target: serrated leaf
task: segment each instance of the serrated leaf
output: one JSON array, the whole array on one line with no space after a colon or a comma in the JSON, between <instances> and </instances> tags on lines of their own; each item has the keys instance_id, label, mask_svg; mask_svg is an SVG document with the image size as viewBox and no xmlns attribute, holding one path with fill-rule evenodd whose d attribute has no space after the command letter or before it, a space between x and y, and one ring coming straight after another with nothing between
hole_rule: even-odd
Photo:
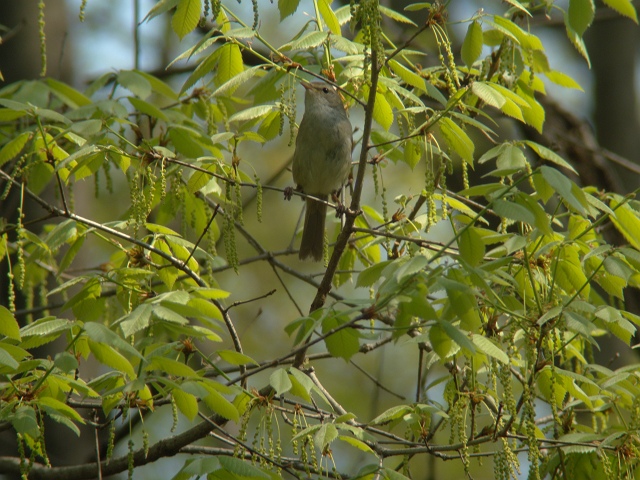
<instances>
[{"instance_id":1,"label":"serrated leaf","mask_svg":"<svg viewBox=\"0 0 640 480\"><path fill-rule=\"evenodd\" d=\"M238 409L220 393L213 389L207 389L211 392L206 396L203 399L208 408L225 418L230 420L236 422L240 419L240 415Z\"/></svg>"},{"instance_id":2,"label":"serrated leaf","mask_svg":"<svg viewBox=\"0 0 640 480\"><path fill-rule=\"evenodd\" d=\"M19 365L18 361L5 349L5 345L0 343L0 366L8 367L13 370L18 369Z\"/></svg>"},{"instance_id":3,"label":"serrated leaf","mask_svg":"<svg viewBox=\"0 0 640 480\"><path fill-rule=\"evenodd\" d=\"M526 207L513 202L500 199L498 199L493 202L492 207L495 212L502 217L517 221L523 222L532 225L535 223L535 215Z\"/></svg>"},{"instance_id":4,"label":"serrated leaf","mask_svg":"<svg viewBox=\"0 0 640 480\"><path fill-rule=\"evenodd\" d=\"M174 31L178 36L181 39L196 28L198 24L202 10L201 0L180 0L172 18L171 24Z\"/></svg>"},{"instance_id":5,"label":"serrated leaf","mask_svg":"<svg viewBox=\"0 0 640 480\"><path fill-rule=\"evenodd\" d=\"M249 364L260 365L256 361L247 355L239 352L228 350L218 350L216 353L225 361L233 365L244 365Z\"/></svg>"},{"instance_id":6,"label":"serrated leaf","mask_svg":"<svg viewBox=\"0 0 640 480\"><path fill-rule=\"evenodd\" d=\"M16 319L12 313L4 306L0 305L0 335L16 340L21 341L20 328Z\"/></svg>"},{"instance_id":7,"label":"serrated leaf","mask_svg":"<svg viewBox=\"0 0 640 480\"><path fill-rule=\"evenodd\" d=\"M165 121L169 120L168 119L165 113L153 104L140 99L135 97L128 97L128 100L137 111L150 117L153 118Z\"/></svg>"},{"instance_id":8,"label":"serrated leaf","mask_svg":"<svg viewBox=\"0 0 640 480\"><path fill-rule=\"evenodd\" d=\"M482 52L483 42L483 37L482 28L477 21L474 21L469 24L466 35L463 42L461 50L461 55L464 62L470 69L474 62L478 59Z\"/></svg>"},{"instance_id":9,"label":"serrated leaf","mask_svg":"<svg viewBox=\"0 0 640 480\"><path fill-rule=\"evenodd\" d=\"M568 19L568 15L565 15L565 28L567 36L576 49L585 60L590 68L591 66L590 60L586 46L583 39L578 33L574 31L570 24Z\"/></svg>"},{"instance_id":10,"label":"serrated leaf","mask_svg":"<svg viewBox=\"0 0 640 480\"><path fill-rule=\"evenodd\" d=\"M637 13L633 4L631 0L604 0L602 2L622 15L627 17L631 19L636 23L638 23Z\"/></svg>"},{"instance_id":11,"label":"serrated leaf","mask_svg":"<svg viewBox=\"0 0 640 480\"><path fill-rule=\"evenodd\" d=\"M535 142L526 140L525 143L532 149L537 153L540 158L547 160L569 170L573 173L577 174L576 170L566 161L561 157L557 154L548 148Z\"/></svg>"},{"instance_id":12,"label":"serrated leaf","mask_svg":"<svg viewBox=\"0 0 640 480\"><path fill-rule=\"evenodd\" d=\"M371 453L375 453L367 444L362 441L355 438L343 435L339 435L338 438L341 441L343 441L356 448L364 452Z\"/></svg>"},{"instance_id":13,"label":"serrated leaf","mask_svg":"<svg viewBox=\"0 0 640 480\"><path fill-rule=\"evenodd\" d=\"M227 456L218 456L217 458L226 471L234 475L233 477L224 476L219 478L237 478L255 480L259 479L272 480L272 476L264 472L255 466L243 459Z\"/></svg>"},{"instance_id":14,"label":"serrated leaf","mask_svg":"<svg viewBox=\"0 0 640 480\"><path fill-rule=\"evenodd\" d=\"M192 422L198 414L198 405L197 398L193 395L189 393L183 391L178 388L174 388L171 393L174 400L179 411Z\"/></svg>"},{"instance_id":15,"label":"serrated leaf","mask_svg":"<svg viewBox=\"0 0 640 480\"><path fill-rule=\"evenodd\" d=\"M471 340L479 351L490 357L494 358L504 364L509 364L509 359L508 355L489 339L484 336L477 334L472 334Z\"/></svg>"},{"instance_id":16,"label":"serrated leaf","mask_svg":"<svg viewBox=\"0 0 640 480\"><path fill-rule=\"evenodd\" d=\"M234 43L227 43L220 48L217 72L215 79L217 85L223 85L244 71L244 68L241 51L238 45Z\"/></svg>"},{"instance_id":17,"label":"serrated leaf","mask_svg":"<svg viewBox=\"0 0 640 480\"><path fill-rule=\"evenodd\" d=\"M325 338L324 342L330 354L335 357L339 357L348 361L359 349L359 337L355 329L349 327L341 329ZM323 333L325 334L343 324L344 320L338 317L329 317L323 320L322 327Z\"/></svg>"},{"instance_id":18,"label":"serrated leaf","mask_svg":"<svg viewBox=\"0 0 640 480\"><path fill-rule=\"evenodd\" d=\"M579 213L583 215L587 214L586 210L587 204L582 191L578 189L574 189L574 183L559 171L553 168L545 166L541 166L540 170L543 177L547 182L560 196L566 203L572 207ZM580 199L576 195L576 194L582 194Z\"/></svg>"},{"instance_id":19,"label":"serrated leaf","mask_svg":"<svg viewBox=\"0 0 640 480\"><path fill-rule=\"evenodd\" d=\"M90 339L89 339L88 344L91 352L98 361L104 365L126 374L131 378L135 378L135 372L130 362L111 346L102 343L98 343Z\"/></svg>"},{"instance_id":20,"label":"serrated leaf","mask_svg":"<svg viewBox=\"0 0 640 480\"><path fill-rule=\"evenodd\" d=\"M502 108L506 102L506 98L499 92L493 88L491 84L483 82L474 82L471 86L471 91L480 99L487 104L494 107L498 109Z\"/></svg>"},{"instance_id":21,"label":"serrated leaf","mask_svg":"<svg viewBox=\"0 0 640 480\"><path fill-rule=\"evenodd\" d=\"M261 106L252 107L241 111L231 116L228 121L231 122L241 122L258 118L265 116L277 107L273 105L259 105Z\"/></svg>"},{"instance_id":22,"label":"serrated leaf","mask_svg":"<svg viewBox=\"0 0 640 480\"><path fill-rule=\"evenodd\" d=\"M334 35L340 35L341 31L340 29L340 25L337 18L330 5L333 0L317 0L316 4L319 12L322 18L329 29Z\"/></svg>"},{"instance_id":23,"label":"serrated leaf","mask_svg":"<svg viewBox=\"0 0 640 480\"><path fill-rule=\"evenodd\" d=\"M46 83L54 94L67 105L72 108L78 108L82 106L90 105L93 102L88 97L66 84L52 78L47 78Z\"/></svg>"},{"instance_id":24,"label":"serrated leaf","mask_svg":"<svg viewBox=\"0 0 640 480\"><path fill-rule=\"evenodd\" d=\"M24 132L19 135L4 145L0 151L0 167L17 156L21 153L24 147L31 138L32 134L31 132Z\"/></svg>"},{"instance_id":25,"label":"serrated leaf","mask_svg":"<svg viewBox=\"0 0 640 480\"><path fill-rule=\"evenodd\" d=\"M581 37L592 22L595 15L595 6L592 0L570 0L567 12L569 23L574 31Z\"/></svg>"},{"instance_id":26,"label":"serrated leaf","mask_svg":"<svg viewBox=\"0 0 640 480\"><path fill-rule=\"evenodd\" d=\"M392 407L387 410L379 415L369 422L369 425L378 425L386 423L401 418L408 413L412 411L411 407L407 405L398 405L393 407Z\"/></svg>"},{"instance_id":27,"label":"serrated leaf","mask_svg":"<svg viewBox=\"0 0 640 480\"><path fill-rule=\"evenodd\" d=\"M629 243L637 249L640 249L640 220L637 213L626 203L621 205L617 199L611 200L611 206L615 213L611 218L612 221L617 230L626 238Z\"/></svg>"},{"instance_id":28,"label":"serrated leaf","mask_svg":"<svg viewBox=\"0 0 640 480\"><path fill-rule=\"evenodd\" d=\"M96 322L86 322L84 325L85 332L90 339L96 342L110 345L115 347L132 356L143 360L142 356L133 346L107 327L106 326Z\"/></svg>"},{"instance_id":29,"label":"serrated leaf","mask_svg":"<svg viewBox=\"0 0 640 480\"><path fill-rule=\"evenodd\" d=\"M78 423L85 424L85 420L75 410L64 403L54 398L45 396L38 398L37 403L39 406L43 406L47 410L51 409L68 418Z\"/></svg>"},{"instance_id":30,"label":"serrated leaf","mask_svg":"<svg viewBox=\"0 0 640 480\"><path fill-rule=\"evenodd\" d=\"M482 262L485 252L485 247L481 237L477 232L476 227L469 227L462 231L458 238L458 243L460 254L464 260L472 266L476 266Z\"/></svg>"},{"instance_id":31,"label":"serrated leaf","mask_svg":"<svg viewBox=\"0 0 640 480\"><path fill-rule=\"evenodd\" d=\"M149 363L145 368L145 370L159 370L170 375L189 378L194 377L199 377L196 371L184 363L164 357L155 356L150 359Z\"/></svg>"},{"instance_id":32,"label":"serrated leaf","mask_svg":"<svg viewBox=\"0 0 640 480\"><path fill-rule=\"evenodd\" d=\"M333 423L325 423L319 428L314 437L314 444L318 446L323 451L332 442L338 437L338 431Z\"/></svg>"},{"instance_id":33,"label":"serrated leaf","mask_svg":"<svg viewBox=\"0 0 640 480\"><path fill-rule=\"evenodd\" d=\"M299 6L300 0L278 0L278 7L280 14L280 19L281 21L295 12Z\"/></svg>"},{"instance_id":34,"label":"serrated leaf","mask_svg":"<svg viewBox=\"0 0 640 480\"><path fill-rule=\"evenodd\" d=\"M234 76L225 83L219 86L212 94L213 98L224 94L232 94L238 87L254 77L255 76L263 71L263 67L257 66L246 70Z\"/></svg>"},{"instance_id":35,"label":"serrated leaf","mask_svg":"<svg viewBox=\"0 0 640 480\"><path fill-rule=\"evenodd\" d=\"M130 336L144 329L149 327L151 321L152 307L150 304L144 303L139 305L130 313L124 317L118 322L125 338ZM94 328L94 324L90 324L90 328Z\"/></svg>"},{"instance_id":36,"label":"serrated leaf","mask_svg":"<svg viewBox=\"0 0 640 480\"><path fill-rule=\"evenodd\" d=\"M425 79L421 77L416 73L406 67L395 60L391 59L389 62L389 65L393 72L401 78L405 83L418 89L426 93L426 88Z\"/></svg>"},{"instance_id":37,"label":"serrated leaf","mask_svg":"<svg viewBox=\"0 0 640 480\"><path fill-rule=\"evenodd\" d=\"M400 23L408 24L417 27L416 23L409 18L392 9L379 4L378 7L380 12L384 15L391 19Z\"/></svg>"},{"instance_id":38,"label":"serrated leaf","mask_svg":"<svg viewBox=\"0 0 640 480\"><path fill-rule=\"evenodd\" d=\"M151 85L147 79L136 71L126 70L120 72L117 77L117 80L120 85L127 89L140 99L144 99L151 95L152 91Z\"/></svg>"},{"instance_id":39,"label":"serrated leaf","mask_svg":"<svg viewBox=\"0 0 640 480\"><path fill-rule=\"evenodd\" d=\"M552 82L560 86L567 88L578 89L576 90L584 91L578 82L568 75L562 72L552 70L545 72L545 76Z\"/></svg>"},{"instance_id":40,"label":"serrated leaf","mask_svg":"<svg viewBox=\"0 0 640 480\"><path fill-rule=\"evenodd\" d=\"M373 117L376 122L386 130L388 131L393 123L393 111L390 104L382 93L376 91L375 98L375 102L373 114Z\"/></svg>"},{"instance_id":41,"label":"serrated leaf","mask_svg":"<svg viewBox=\"0 0 640 480\"><path fill-rule=\"evenodd\" d=\"M474 144L465 131L449 118L443 117L439 123L441 131L450 147L464 160L469 164L473 165Z\"/></svg>"},{"instance_id":42,"label":"serrated leaf","mask_svg":"<svg viewBox=\"0 0 640 480\"><path fill-rule=\"evenodd\" d=\"M317 47L323 43L327 38L327 32L321 31L314 31L306 34L301 37L286 44L281 47L281 50L304 50Z\"/></svg>"},{"instance_id":43,"label":"serrated leaf","mask_svg":"<svg viewBox=\"0 0 640 480\"><path fill-rule=\"evenodd\" d=\"M280 395L290 390L292 386L292 384L286 371L284 368L279 368L272 373L269 378L269 384L273 387L276 392L276 395Z\"/></svg>"}]
</instances>

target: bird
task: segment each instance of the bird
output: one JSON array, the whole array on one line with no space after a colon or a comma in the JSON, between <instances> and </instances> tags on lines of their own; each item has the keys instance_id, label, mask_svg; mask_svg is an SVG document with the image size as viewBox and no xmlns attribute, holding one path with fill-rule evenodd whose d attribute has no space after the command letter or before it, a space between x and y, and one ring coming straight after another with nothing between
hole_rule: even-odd
<instances>
[{"instance_id":1,"label":"bird","mask_svg":"<svg viewBox=\"0 0 640 480\"><path fill-rule=\"evenodd\" d=\"M305 218L299 256L301 260L311 257L315 262L323 259L325 221L327 206L325 202L329 195L339 190L346 179L350 171L353 142L353 130L341 97L333 87L323 82L308 82L302 81L302 85L305 89L305 111L298 130L292 168L293 178L299 190L322 201L307 197Z\"/></svg>"}]
</instances>

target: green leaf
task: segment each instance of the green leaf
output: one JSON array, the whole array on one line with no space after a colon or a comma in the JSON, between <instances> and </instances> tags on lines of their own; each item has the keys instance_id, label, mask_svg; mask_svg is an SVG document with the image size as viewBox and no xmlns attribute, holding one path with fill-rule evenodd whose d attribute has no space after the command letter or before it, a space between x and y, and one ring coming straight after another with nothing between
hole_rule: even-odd
<instances>
[{"instance_id":1,"label":"green leaf","mask_svg":"<svg viewBox=\"0 0 640 480\"><path fill-rule=\"evenodd\" d=\"M339 22L330 6L332 0L317 0L317 4L318 10L322 18L329 29L332 33L336 35L340 35L341 31Z\"/></svg>"},{"instance_id":2,"label":"green leaf","mask_svg":"<svg viewBox=\"0 0 640 480\"><path fill-rule=\"evenodd\" d=\"M470 69L474 62L478 59L482 52L483 42L483 37L482 28L477 21L474 21L469 24L468 29L461 48L461 55L464 62Z\"/></svg>"},{"instance_id":3,"label":"green leaf","mask_svg":"<svg viewBox=\"0 0 640 480\"><path fill-rule=\"evenodd\" d=\"M498 199L493 202L493 210L502 217L517 221L526 223L531 225L535 225L535 215L526 207L513 202L500 199Z\"/></svg>"},{"instance_id":4,"label":"green leaf","mask_svg":"<svg viewBox=\"0 0 640 480\"><path fill-rule=\"evenodd\" d=\"M270 112L276 108L275 105L262 105L253 107L242 110L235 114L230 117L228 121L231 122L243 122L245 121L263 117L270 113Z\"/></svg>"},{"instance_id":5,"label":"green leaf","mask_svg":"<svg viewBox=\"0 0 640 480\"><path fill-rule=\"evenodd\" d=\"M388 131L392 124L394 119L392 107L388 102L383 94L376 91L374 108L373 117L378 124Z\"/></svg>"},{"instance_id":6,"label":"green leaf","mask_svg":"<svg viewBox=\"0 0 640 480\"><path fill-rule=\"evenodd\" d=\"M37 403L39 406L43 406L48 411L52 410L76 422L83 424L86 422L75 410L64 403L52 397L43 396L43 397L38 398Z\"/></svg>"},{"instance_id":7,"label":"green leaf","mask_svg":"<svg viewBox=\"0 0 640 480\"><path fill-rule=\"evenodd\" d=\"M325 423L318 429L314 437L314 444L319 447L323 451L327 447L338 437L338 431L333 423Z\"/></svg>"},{"instance_id":8,"label":"green leaf","mask_svg":"<svg viewBox=\"0 0 640 480\"><path fill-rule=\"evenodd\" d=\"M0 366L7 367L12 370L16 370L19 366L18 362L5 348L5 344L0 343ZM3 373L7 373L5 369L2 369Z\"/></svg>"},{"instance_id":9,"label":"green leaf","mask_svg":"<svg viewBox=\"0 0 640 480\"><path fill-rule=\"evenodd\" d=\"M408 413L412 411L411 407L407 405L397 405L390 408L379 415L369 422L369 425L379 425L387 423L401 418Z\"/></svg>"},{"instance_id":10,"label":"green leaf","mask_svg":"<svg viewBox=\"0 0 640 480\"><path fill-rule=\"evenodd\" d=\"M306 34L301 37L286 44L281 47L281 50L305 50L309 49L314 48L322 44L327 38L327 32L321 31L313 31Z\"/></svg>"},{"instance_id":11,"label":"green leaf","mask_svg":"<svg viewBox=\"0 0 640 480\"><path fill-rule=\"evenodd\" d=\"M79 92L70 86L52 78L47 78L46 83L54 94L68 106L75 109L84 106L91 105L92 102L90 98Z\"/></svg>"},{"instance_id":12,"label":"green leaf","mask_svg":"<svg viewBox=\"0 0 640 480\"><path fill-rule=\"evenodd\" d=\"M633 4L632 0L604 0L602 2L622 15L627 17L631 19L636 23L638 23L637 13Z\"/></svg>"},{"instance_id":13,"label":"green leaf","mask_svg":"<svg viewBox=\"0 0 640 480\"><path fill-rule=\"evenodd\" d=\"M193 377L199 377L197 372L187 365L179 361L159 356L155 356L150 359L148 364L144 369L148 371L155 370L159 370L167 374L175 376L179 376L188 378Z\"/></svg>"},{"instance_id":14,"label":"green leaf","mask_svg":"<svg viewBox=\"0 0 640 480\"><path fill-rule=\"evenodd\" d=\"M552 82L562 87L576 89L582 91L584 90L574 79L565 73L553 70L549 70L551 71L545 72L545 76Z\"/></svg>"},{"instance_id":15,"label":"green leaf","mask_svg":"<svg viewBox=\"0 0 640 480\"><path fill-rule=\"evenodd\" d=\"M579 213L582 215L587 215L586 208L588 206L584 194L581 190L573 188L574 183L568 178L556 169L546 166L542 166L540 170L543 177L547 182L558 194L562 199ZM579 195L582 194L580 199L575 195Z\"/></svg>"},{"instance_id":16,"label":"green leaf","mask_svg":"<svg viewBox=\"0 0 640 480\"><path fill-rule=\"evenodd\" d=\"M364 452L371 453L375 454L375 452L364 442L355 438L343 435L339 435L338 438L341 441L343 441L356 448Z\"/></svg>"},{"instance_id":17,"label":"green leaf","mask_svg":"<svg viewBox=\"0 0 640 480\"><path fill-rule=\"evenodd\" d=\"M107 344L113 346L134 357L141 359L145 358L128 342L112 331L104 325L96 322L86 322L84 325L85 332L89 338L95 342Z\"/></svg>"},{"instance_id":18,"label":"green leaf","mask_svg":"<svg viewBox=\"0 0 640 480\"><path fill-rule=\"evenodd\" d=\"M32 133L28 131L22 133L4 145L0 151L0 167L20 154L27 143L32 137Z\"/></svg>"},{"instance_id":19,"label":"green leaf","mask_svg":"<svg viewBox=\"0 0 640 480\"><path fill-rule=\"evenodd\" d=\"M611 207L615 210L615 214L611 218L612 221L617 230L621 233L630 244L637 249L640 249L640 219L637 212L630 207L627 202L621 205L621 202L616 198L611 201Z\"/></svg>"},{"instance_id":20,"label":"green leaf","mask_svg":"<svg viewBox=\"0 0 640 480\"><path fill-rule=\"evenodd\" d=\"M173 30L179 37L181 39L196 28L198 24L202 10L201 0L180 0L171 22Z\"/></svg>"},{"instance_id":21,"label":"green leaf","mask_svg":"<svg viewBox=\"0 0 640 480\"><path fill-rule=\"evenodd\" d=\"M233 365L244 365L249 364L260 365L256 361L247 355L239 352L228 350L218 350L216 353L225 361Z\"/></svg>"},{"instance_id":22,"label":"green leaf","mask_svg":"<svg viewBox=\"0 0 640 480\"><path fill-rule=\"evenodd\" d=\"M128 71L121 71L118 75L117 80L119 84L133 93L137 98L144 99L150 96L152 92L151 84L147 79L136 71Z\"/></svg>"},{"instance_id":23,"label":"green leaf","mask_svg":"<svg viewBox=\"0 0 640 480\"><path fill-rule=\"evenodd\" d=\"M311 401L310 391L316 386L311 379L311 378L298 369L293 367L288 369L289 377L292 383L291 394L298 396L302 398L306 401Z\"/></svg>"},{"instance_id":24,"label":"green leaf","mask_svg":"<svg viewBox=\"0 0 640 480\"><path fill-rule=\"evenodd\" d=\"M567 15L565 13L565 27L567 36L576 49L580 54L587 62L588 66L591 67L590 59L587 50L586 46L582 38L571 26Z\"/></svg>"},{"instance_id":25,"label":"green leaf","mask_svg":"<svg viewBox=\"0 0 640 480\"><path fill-rule=\"evenodd\" d=\"M221 86L243 72L244 68L241 51L238 45L234 43L227 43L219 48L219 57L217 73L215 79L217 85Z\"/></svg>"},{"instance_id":26,"label":"green leaf","mask_svg":"<svg viewBox=\"0 0 640 480\"><path fill-rule=\"evenodd\" d=\"M235 475L231 478L252 479L250 480L261 479L271 480L273 477L251 464L251 463L239 458L227 456L218 456L217 458L226 471ZM226 476L218 478L230 478Z\"/></svg>"},{"instance_id":27,"label":"green leaf","mask_svg":"<svg viewBox=\"0 0 640 480\"><path fill-rule=\"evenodd\" d=\"M20 341L21 340L19 324L13 314L4 306L0 305L0 335L3 335L8 338Z\"/></svg>"},{"instance_id":28,"label":"green leaf","mask_svg":"<svg viewBox=\"0 0 640 480\"><path fill-rule=\"evenodd\" d=\"M281 395L291 389L292 385L285 368L279 368L272 373L269 378L269 384L273 387L276 392L276 395Z\"/></svg>"},{"instance_id":29,"label":"green leaf","mask_svg":"<svg viewBox=\"0 0 640 480\"><path fill-rule=\"evenodd\" d=\"M490 83L482 82L477 81L472 83L471 87L471 91L480 99L485 103L498 109L502 109L507 100L501 93L494 89Z\"/></svg>"},{"instance_id":30,"label":"green leaf","mask_svg":"<svg viewBox=\"0 0 640 480\"><path fill-rule=\"evenodd\" d=\"M575 31L581 38L586 30L591 24L595 15L595 6L592 0L570 0L567 14L569 23L574 31Z\"/></svg>"},{"instance_id":31,"label":"green leaf","mask_svg":"<svg viewBox=\"0 0 640 480\"><path fill-rule=\"evenodd\" d=\"M359 337L357 331L350 327L346 327L328 336L324 341L330 354L335 357L339 357L348 361L353 355L359 351ZM322 323L322 327L323 335L345 323L345 320L340 317L326 317Z\"/></svg>"},{"instance_id":32,"label":"green leaf","mask_svg":"<svg viewBox=\"0 0 640 480\"><path fill-rule=\"evenodd\" d=\"M470 165L473 165L474 144L465 131L449 118L443 116L439 123L441 132L449 145L458 155Z\"/></svg>"},{"instance_id":33,"label":"green leaf","mask_svg":"<svg viewBox=\"0 0 640 480\"><path fill-rule=\"evenodd\" d=\"M144 303L139 305L130 313L124 317L121 318L118 322L125 338L130 336L148 327L149 327L151 321L152 307L150 304ZM93 326L98 324L89 324L91 329Z\"/></svg>"},{"instance_id":34,"label":"green leaf","mask_svg":"<svg viewBox=\"0 0 640 480\"><path fill-rule=\"evenodd\" d=\"M110 345L99 343L89 339L88 344L91 352L100 363L121 372L127 374L131 379L135 378L135 372L130 362Z\"/></svg>"},{"instance_id":35,"label":"green leaf","mask_svg":"<svg viewBox=\"0 0 640 480\"><path fill-rule=\"evenodd\" d=\"M458 346L467 350L474 355L476 353L476 349L474 344L470 339L467 333L462 331L461 329L454 325L450 322L446 320L441 319L437 321L439 325L451 340L457 344ZM452 304L458 301L462 297L458 296L452 300Z\"/></svg>"},{"instance_id":36,"label":"green leaf","mask_svg":"<svg viewBox=\"0 0 640 480\"><path fill-rule=\"evenodd\" d=\"M222 96L220 95L227 94L231 95L237 88L251 79L255 76L263 73L263 66L257 66L248 69L237 74L231 78L225 83L219 86L212 94L213 97Z\"/></svg>"},{"instance_id":37,"label":"green leaf","mask_svg":"<svg viewBox=\"0 0 640 480\"><path fill-rule=\"evenodd\" d=\"M461 257L472 266L476 266L482 262L485 252L485 247L481 237L477 232L476 227L468 227L458 236L458 244Z\"/></svg>"},{"instance_id":38,"label":"green leaf","mask_svg":"<svg viewBox=\"0 0 640 480\"><path fill-rule=\"evenodd\" d=\"M219 392L212 388L207 388L210 394L202 398L207 407L217 414L225 418L235 422L239 421L240 417L240 414L237 408Z\"/></svg>"},{"instance_id":39,"label":"green leaf","mask_svg":"<svg viewBox=\"0 0 640 480\"><path fill-rule=\"evenodd\" d=\"M418 89L426 93L425 79L423 78L413 71L409 69L395 60L391 59L389 62L389 65L392 71L402 79L405 83Z\"/></svg>"},{"instance_id":40,"label":"green leaf","mask_svg":"<svg viewBox=\"0 0 640 480\"><path fill-rule=\"evenodd\" d=\"M152 118L159 119L159 120L168 121L168 119L165 113L157 107L151 103L145 101L135 97L128 97L128 100L137 111Z\"/></svg>"},{"instance_id":41,"label":"green leaf","mask_svg":"<svg viewBox=\"0 0 640 480\"><path fill-rule=\"evenodd\" d=\"M472 334L471 339L473 343L477 348L481 352L488 356L494 358L504 364L509 364L509 357L500 347L495 344L488 338L482 335L476 334Z\"/></svg>"},{"instance_id":42,"label":"green leaf","mask_svg":"<svg viewBox=\"0 0 640 480\"><path fill-rule=\"evenodd\" d=\"M391 19L400 23L411 25L417 27L416 23L409 18L392 9L379 4L378 3L378 8L381 13Z\"/></svg>"},{"instance_id":43,"label":"green leaf","mask_svg":"<svg viewBox=\"0 0 640 480\"><path fill-rule=\"evenodd\" d=\"M23 435L28 435L34 440L40 437L40 431L39 426L34 409L30 406L20 406L11 417L11 423L16 432Z\"/></svg>"},{"instance_id":44,"label":"green leaf","mask_svg":"<svg viewBox=\"0 0 640 480\"><path fill-rule=\"evenodd\" d=\"M534 150L539 157L545 160L549 161L570 171L573 173L577 174L576 170L566 161L561 157L557 154L551 150L535 142L527 140L525 142L530 148Z\"/></svg>"},{"instance_id":45,"label":"green leaf","mask_svg":"<svg viewBox=\"0 0 640 480\"><path fill-rule=\"evenodd\" d=\"M186 417L192 422L198 414L198 403L197 398L193 395L189 393L183 391L178 388L174 388L171 392L173 398L179 411Z\"/></svg>"},{"instance_id":46,"label":"green leaf","mask_svg":"<svg viewBox=\"0 0 640 480\"><path fill-rule=\"evenodd\" d=\"M280 19L281 21L295 12L299 6L300 0L278 0L278 7L280 14Z\"/></svg>"}]
</instances>

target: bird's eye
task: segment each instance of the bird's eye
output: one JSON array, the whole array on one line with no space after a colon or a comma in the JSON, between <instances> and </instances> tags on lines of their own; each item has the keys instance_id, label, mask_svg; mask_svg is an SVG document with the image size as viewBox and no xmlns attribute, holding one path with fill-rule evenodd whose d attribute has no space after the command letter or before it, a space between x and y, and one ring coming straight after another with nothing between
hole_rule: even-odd
<instances>
[{"instance_id":1,"label":"bird's eye","mask_svg":"<svg viewBox=\"0 0 640 480\"><path fill-rule=\"evenodd\" d=\"M329 93L329 89L327 87L323 87L322 91L326 94Z\"/></svg>"}]
</instances>

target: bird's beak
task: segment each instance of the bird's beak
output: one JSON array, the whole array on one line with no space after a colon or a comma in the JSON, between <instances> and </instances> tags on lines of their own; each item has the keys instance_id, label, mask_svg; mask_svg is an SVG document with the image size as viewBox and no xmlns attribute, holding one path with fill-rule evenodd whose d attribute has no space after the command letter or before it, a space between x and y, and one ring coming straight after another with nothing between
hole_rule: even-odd
<instances>
[{"instance_id":1,"label":"bird's beak","mask_svg":"<svg viewBox=\"0 0 640 480\"><path fill-rule=\"evenodd\" d=\"M303 80L302 79L301 84L306 90L309 90L313 88L311 83L305 80Z\"/></svg>"}]
</instances>

